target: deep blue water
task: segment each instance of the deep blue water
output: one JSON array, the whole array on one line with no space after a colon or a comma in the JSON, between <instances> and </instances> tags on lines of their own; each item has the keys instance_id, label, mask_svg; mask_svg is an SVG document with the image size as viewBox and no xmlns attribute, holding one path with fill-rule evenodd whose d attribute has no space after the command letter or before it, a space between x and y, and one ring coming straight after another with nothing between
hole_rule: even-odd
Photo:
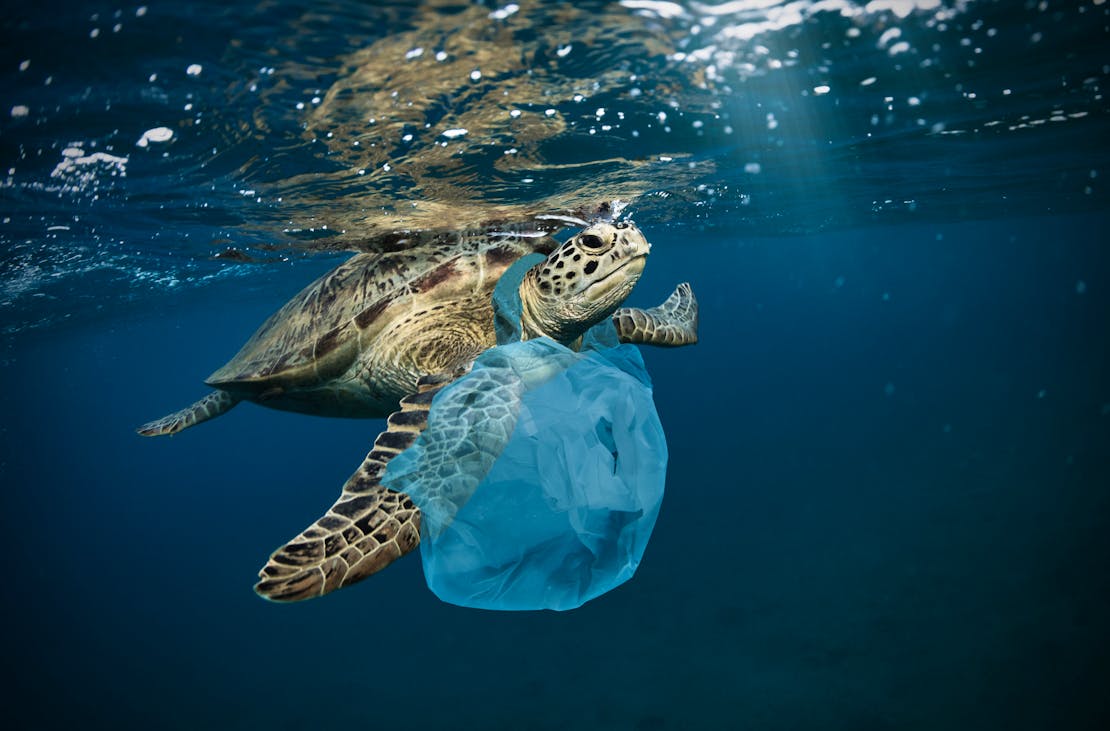
<instances>
[{"instance_id":1,"label":"deep blue water","mask_svg":"<svg viewBox=\"0 0 1110 731\"><path fill-rule=\"evenodd\" d=\"M530 729L1096 729L1110 724L1110 549L1110 127L1107 123L1108 4L1083 2L910 3L628 3L568 11L527 4L498 20L495 5L367 6L352 3L160 6L38 5L5 10L0 57L0 469L7 591L5 714L10 728L315 728L368 727ZM666 499L645 558L633 581L573 612L495 613L442 605L426 588L415 557L325 598L285 607L258 600L250 586L265 556L328 506L382 424L286 414L249 405L171 439L143 440L132 429L205 393L201 382L287 297L405 215L416 225L479 211L585 205L620 193L654 248L632 304L653 305L687 279L702 302L700 341L695 348L644 351L670 450ZM386 127L391 113L357 106L397 81L374 62L429 36L420 64L462 31L461 18L487 48L527 49L519 68L463 59L461 81L419 112L430 127ZM173 139L136 146L145 131L165 126ZM560 130L504 126L532 120L560 120ZM468 135L444 139L440 133L461 123Z\"/></svg>"}]
</instances>

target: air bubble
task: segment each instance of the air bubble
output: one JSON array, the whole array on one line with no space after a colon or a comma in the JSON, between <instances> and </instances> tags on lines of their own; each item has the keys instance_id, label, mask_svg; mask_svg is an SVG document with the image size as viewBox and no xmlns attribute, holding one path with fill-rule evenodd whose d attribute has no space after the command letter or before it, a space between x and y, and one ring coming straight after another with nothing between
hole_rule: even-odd
<instances>
[{"instance_id":1,"label":"air bubble","mask_svg":"<svg viewBox=\"0 0 1110 731\"><path fill-rule=\"evenodd\" d=\"M167 127L157 127L145 131L135 145L146 148L151 142L158 143L168 142L173 136L173 130Z\"/></svg>"}]
</instances>

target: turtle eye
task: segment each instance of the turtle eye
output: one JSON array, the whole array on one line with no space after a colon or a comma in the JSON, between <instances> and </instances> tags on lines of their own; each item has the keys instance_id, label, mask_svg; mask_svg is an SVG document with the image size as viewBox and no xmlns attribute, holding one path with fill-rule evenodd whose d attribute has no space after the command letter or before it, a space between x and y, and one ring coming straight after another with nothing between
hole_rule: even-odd
<instances>
[{"instance_id":1,"label":"turtle eye","mask_svg":"<svg viewBox=\"0 0 1110 731\"><path fill-rule=\"evenodd\" d=\"M588 249L599 249L604 246L604 242L599 236L591 234L584 234L579 237L579 243L584 247Z\"/></svg>"}]
</instances>

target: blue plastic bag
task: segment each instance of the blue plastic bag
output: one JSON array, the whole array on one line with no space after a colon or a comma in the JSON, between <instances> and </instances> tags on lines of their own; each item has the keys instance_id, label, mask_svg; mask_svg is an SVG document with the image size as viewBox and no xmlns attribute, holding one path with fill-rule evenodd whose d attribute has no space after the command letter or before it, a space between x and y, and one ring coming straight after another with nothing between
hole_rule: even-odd
<instances>
[{"instance_id":1,"label":"blue plastic bag","mask_svg":"<svg viewBox=\"0 0 1110 731\"><path fill-rule=\"evenodd\" d=\"M390 462L383 481L387 487L407 493L422 510L421 550L426 583L441 600L462 606L501 610L572 609L630 579L640 562L662 502L667 456L665 437L653 403L650 381L638 350L630 345L575 352L546 338L498 346L480 356L470 374L445 388L432 402L428 427L414 445ZM616 342L609 322L586 343Z\"/></svg>"}]
</instances>

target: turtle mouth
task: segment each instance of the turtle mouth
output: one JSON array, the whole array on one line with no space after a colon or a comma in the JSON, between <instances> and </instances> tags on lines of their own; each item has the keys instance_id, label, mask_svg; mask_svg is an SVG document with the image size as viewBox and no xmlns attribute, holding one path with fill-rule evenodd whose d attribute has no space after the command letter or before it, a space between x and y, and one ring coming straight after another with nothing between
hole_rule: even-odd
<instances>
[{"instance_id":1,"label":"turtle mouth","mask_svg":"<svg viewBox=\"0 0 1110 731\"><path fill-rule=\"evenodd\" d=\"M612 283L609 281L616 275L624 272L626 268L636 263L641 273L646 263L647 253L645 252L624 259L619 265L603 277L592 282L584 288L583 292L592 295L596 292L607 293L613 289ZM603 287L606 283L611 283Z\"/></svg>"}]
</instances>

